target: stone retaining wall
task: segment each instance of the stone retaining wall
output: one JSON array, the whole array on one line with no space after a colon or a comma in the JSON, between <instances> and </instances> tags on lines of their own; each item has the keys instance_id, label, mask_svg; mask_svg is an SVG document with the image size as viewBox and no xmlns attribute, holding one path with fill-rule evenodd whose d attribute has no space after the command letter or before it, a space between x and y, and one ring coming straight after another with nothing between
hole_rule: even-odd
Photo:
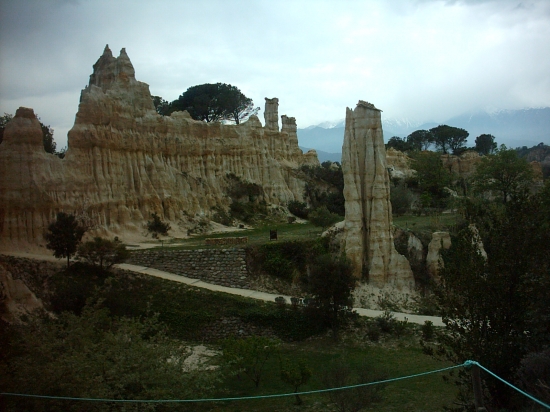
<instances>
[{"instance_id":1,"label":"stone retaining wall","mask_svg":"<svg viewBox=\"0 0 550 412\"><path fill-rule=\"evenodd\" d=\"M210 249L188 250L154 250L134 251L126 263L153 268L175 274L219 285L246 289L250 289L250 281L246 264L246 251L240 247L230 249Z\"/></svg>"},{"instance_id":2,"label":"stone retaining wall","mask_svg":"<svg viewBox=\"0 0 550 412\"><path fill-rule=\"evenodd\" d=\"M205 240L205 244L208 245L228 245L247 244L248 242L248 237L229 237L227 238L206 238Z\"/></svg>"}]
</instances>

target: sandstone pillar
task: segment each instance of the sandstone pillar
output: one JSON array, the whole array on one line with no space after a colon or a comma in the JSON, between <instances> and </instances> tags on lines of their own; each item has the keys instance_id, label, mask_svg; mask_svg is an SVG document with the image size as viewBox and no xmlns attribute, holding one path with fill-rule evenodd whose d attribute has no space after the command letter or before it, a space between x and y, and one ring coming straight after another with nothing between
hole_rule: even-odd
<instances>
[{"instance_id":1,"label":"sandstone pillar","mask_svg":"<svg viewBox=\"0 0 550 412\"><path fill-rule=\"evenodd\" d=\"M270 99L269 98L265 98L266 103L264 113L265 125L265 129L268 130L279 131L278 120L278 98L274 98Z\"/></svg>"},{"instance_id":2,"label":"sandstone pillar","mask_svg":"<svg viewBox=\"0 0 550 412\"><path fill-rule=\"evenodd\" d=\"M342 158L342 167L344 176L345 220L343 243L346 255L354 262L356 277L365 277L371 285L379 287L390 285L400 288L413 288L414 279L408 260L395 250L391 228L392 224L392 216L390 198L390 186L381 121L381 111L369 103L360 100L355 110L347 108Z\"/></svg>"}]
</instances>

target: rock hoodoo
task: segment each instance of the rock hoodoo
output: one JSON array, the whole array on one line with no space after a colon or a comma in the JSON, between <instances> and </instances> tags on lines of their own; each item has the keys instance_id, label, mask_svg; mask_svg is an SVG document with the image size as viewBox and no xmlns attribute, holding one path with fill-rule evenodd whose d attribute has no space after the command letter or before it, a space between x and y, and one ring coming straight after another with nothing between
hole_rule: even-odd
<instances>
[{"instance_id":1,"label":"rock hoodoo","mask_svg":"<svg viewBox=\"0 0 550 412\"><path fill-rule=\"evenodd\" d=\"M266 128L255 115L240 125L227 125L192 120L187 112L175 112L170 116L160 116L155 111L148 85L135 79L135 71L124 49L116 58L108 47L96 63L88 85L82 92L74 126L68 133L68 150L63 160L44 151L40 126L31 109L20 108L14 118L6 127L3 142L0 146L0 247L10 250L29 243L43 245L43 232L59 211L70 213L84 211L97 225L98 235L144 234L143 225L154 211L170 223L176 236L185 234L190 222L196 218L213 215L215 208L227 208L231 200L226 194L226 176L231 173L243 180L262 186L266 203L278 205L293 200L303 201L304 183L298 169L304 164L319 164L314 152L305 155L299 150L294 118L285 118L283 131L279 132L277 120L278 99L266 99Z\"/></svg>"},{"instance_id":2,"label":"rock hoodoo","mask_svg":"<svg viewBox=\"0 0 550 412\"><path fill-rule=\"evenodd\" d=\"M275 131L279 131L278 120L278 98L272 98L270 99L266 97L265 100L265 108L264 115L265 125L265 129Z\"/></svg>"},{"instance_id":3,"label":"rock hoodoo","mask_svg":"<svg viewBox=\"0 0 550 412\"><path fill-rule=\"evenodd\" d=\"M360 100L354 111L348 108L346 112L345 132L342 152L342 167L344 176L345 218L343 241L346 254L352 261L355 267L357 277L366 276L370 284L379 287L389 285L399 288L414 288L414 278L408 260L396 251L391 230L392 220L389 179L383 136L380 110L369 103Z\"/></svg>"}]
</instances>

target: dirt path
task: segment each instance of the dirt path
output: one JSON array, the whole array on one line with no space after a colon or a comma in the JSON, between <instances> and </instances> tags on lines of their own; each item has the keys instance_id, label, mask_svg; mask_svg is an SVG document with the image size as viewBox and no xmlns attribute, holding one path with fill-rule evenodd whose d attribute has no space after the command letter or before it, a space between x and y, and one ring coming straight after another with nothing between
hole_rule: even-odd
<instances>
[{"instance_id":1,"label":"dirt path","mask_svg":"<svg viewBox=\"0 0 550 412\"><path fill-rule=\"evenodd\" d=\"M282 296L290 303L291 296L269 293L246 289L232 288L208 283L198 280L162 271L152 268L127 264L114 265L121 269L177 282L213 291L221 292L269 302L274 302L275 297ZM396 319L402 321L406 319L411 323L422 324L426 321L431 321L434 326L445 326L440 317L418 315L394 312L392 312ZM39 260L60 261L54 257L49 255L32 254L21 252L0 252L0 253L12 256ZM383 311L377 310L358 308L353 308L360 316L373 317L377 317L383 314Z\"/></svg>"}]
</instances>

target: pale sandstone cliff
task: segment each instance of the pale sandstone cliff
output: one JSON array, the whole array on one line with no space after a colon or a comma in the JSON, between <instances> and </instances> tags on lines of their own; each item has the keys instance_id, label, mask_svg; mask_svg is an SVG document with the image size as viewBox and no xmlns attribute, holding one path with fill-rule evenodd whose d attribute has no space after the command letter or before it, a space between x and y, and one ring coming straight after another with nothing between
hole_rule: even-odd
<instances>
[{"instance_id":1,"label":"pale sandstone cliff","mask_svg":"<svg viewBox=\"0 0 550 412\"><path fill-rule=\"evenodd\" d=\"M393 148L386 149L386 160L389 173L392 179L405 179L414 176L415 172L411 167L411 159L404 153Z\"/></svg>"},{"instance_id":2,"label":"pale sandstone cliff","mask_svg":"<svg viewBox=\"0 0 550 412\"><path fill-rule=\"evenodd\" d=\"M355 110L347 109L342 159L342 167L344 176L345 218L343 241L346 254L354 263L356 276L366 275L370 284L379 287L387 285L410 288L414 287L414 277L407 259L395 250L391 228L392 224L389 178L386 160L386 153L384 145L380 111L370 104L360 100Z\"/></svg>"},{"instance_id":3,"label":"pale sandstone cliff","mask_svg":"<svg viewBox=\"0 0 550 412\"><path fill-rule=\"evenodd\" d=\"M480 162L481 158L477 152L471 151L467 151L462 154L458 156L454 155L446 154L441 155L441 159L443 164L449 171L462 178L468 178L472 176L475 171L477 164Z\"/></svg>"},{"instance_id":4,"label":"pale sandstone cliff","mask_svg":"<svg viewBox=\"0 0 550 412\"><path fill-rule=\"evenodd\" d=\"M160 116L155 112L148 85L136 80L134 69L124 49L116 59L107 46L96 64L88 85L82 92L74 126L68 133L68 150L63 160L44 152L39 124L31 109L19 109L14 119L5 128L4 141L0 146L0 246L5 249L15 248L20 243L44 244L42 233L58 211L73 213L84 210L98 226L97 233L124 235L144 233L143 225L153 212L170 221L175 235L184 235L188 222L197 216L211 216L215 207L227 207L230 201L225 194L225 177L229 173L262 186L268 203L284 204L292 200L303 201L304 181L300 178L299 169L302 164L319 165L314 152L304 155L298 146L294 118L283 119L283 130L279 133L277 123L273 124L273 106L277 99L270 99L270 126L263 128L256 115L240 125L225 125L192 120L187 112L176 112L169 116Z\"/></svg>"}]
</instances>

